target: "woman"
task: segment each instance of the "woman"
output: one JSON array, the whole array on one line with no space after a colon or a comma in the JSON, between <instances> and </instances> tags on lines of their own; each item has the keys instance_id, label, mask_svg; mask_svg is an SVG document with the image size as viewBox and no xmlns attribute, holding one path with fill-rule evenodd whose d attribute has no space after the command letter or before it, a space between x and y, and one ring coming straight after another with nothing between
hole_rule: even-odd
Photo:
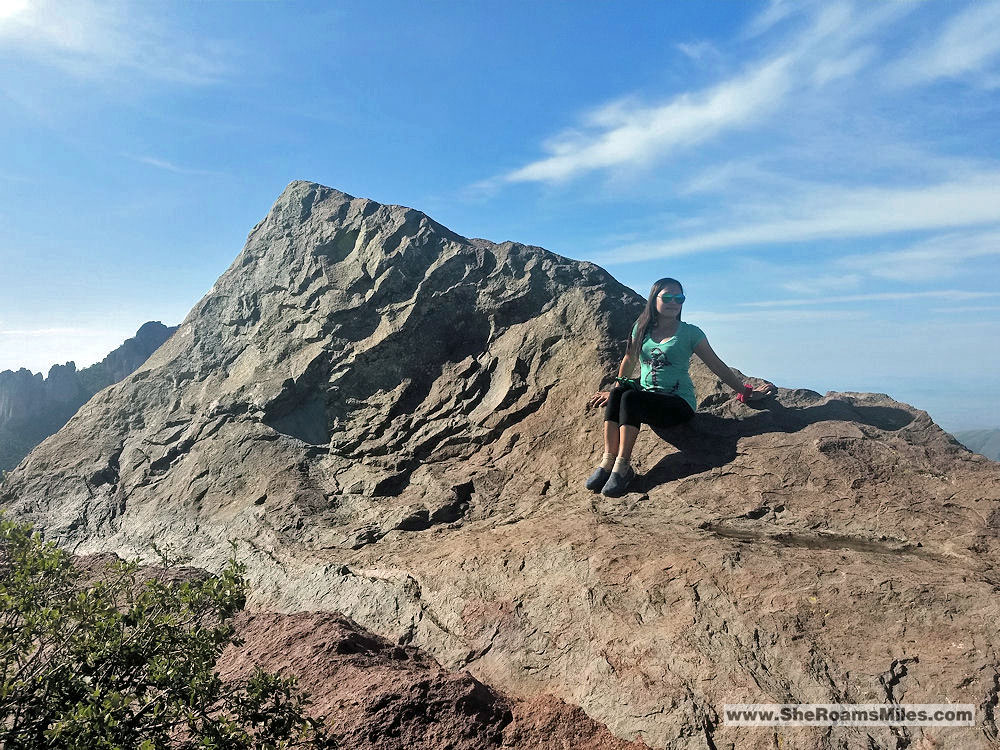
<instances>
[{"instance_id":1,"label":"woman","mask_svg":"<svg viewBox=\"0 0 1000 750\"><path fill-rule=\"evenodd\" d=\"M777 389L770 382L752 389L743 385L729 367L714 353L701 329L681 320L681 310L685 297L680 282L670 277L655 281L643 311L633 328L628 348L619 368L619 384L611 392L599 391L588 401L588 407L605 406L604 453L601 463L585 484L588 489L613 497L622 496L635 473L630 464L631 453L642 422L661 429L691 420L696 408L694 389L688 370L691 354L697 354L710 370L736 391L743 401L757 400L775 394ZM622 382L631 375L637 360L640 364L640 381Z\"/></svg>"}]
</instances>

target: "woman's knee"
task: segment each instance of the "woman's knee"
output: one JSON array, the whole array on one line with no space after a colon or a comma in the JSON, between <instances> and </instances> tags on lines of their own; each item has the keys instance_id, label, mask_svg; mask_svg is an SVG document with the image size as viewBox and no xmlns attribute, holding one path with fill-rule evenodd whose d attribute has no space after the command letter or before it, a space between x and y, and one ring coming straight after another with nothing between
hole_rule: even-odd
<instances>
[{"instance_id":1,"label":"woman's knee","mask_svg":"<svg viewBox=\"0 0 1000 750\"><path fill-rule=\"evenodd\" d=\"M627 405L634 408L641 394L633 389L625 389L621 396L621 403L623 406Z\"/></svg>"},{"instance_id":2,"label":"woman's knee","mask_svg":"<svg viewBox=\"0 0 1000 750\"><path fill-rule=\"evenodd\" d=\"M622 397L629 389L623 387L619 385L610 391L608 400L605 407L605 421L610 421L617 422L619 414L621 401Z\"/></svg>"},{"instance_id":3,"label":"woman's knee","mask_svg":"<svg viewBox=\"0 0 1000 750\"><path fill-rule=\"evenodd\" d=\"M622 395L619 413L619 424L624 425L628 425L637 428L641 425L641 394L631 389Z\"/></svg>"},{"instance_id":4,"label":"woman's knee","mask_svg":"<svg viewBox=\"0 0 1000 750\"><path fill-rule=\"evenodd\" d=\"M619 399L623 397L627 393L633 392L633 389L627 386L620 384L618 384L611 390L610 395L612 399Z\"/></svg>"}]
</instances>

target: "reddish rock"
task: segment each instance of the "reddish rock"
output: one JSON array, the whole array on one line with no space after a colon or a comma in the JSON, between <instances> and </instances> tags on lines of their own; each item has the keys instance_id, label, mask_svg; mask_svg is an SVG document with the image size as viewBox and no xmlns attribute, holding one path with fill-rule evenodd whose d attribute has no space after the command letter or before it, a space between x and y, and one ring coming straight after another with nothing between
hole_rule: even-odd
<instances>
[{"instance_id":1,"label":"reddish rock","mask_svg":"<svg viewBox=\"0 0 1000 750\"><path fill-rule=\"evenodd\" d=\"M640 750L648 746L640 742L627 743L612 736L607 728L588 718L582 711L550 696L539 696L529 701L518 701L493 690L465 672L448 671L416 647L396 645L364 631L346 617L331 613L298 613L289 615L243 612L237 618L237 634L244 643L228 648L220 660L219 673L225 680L249 676L256 667L298 677L300 687L312 696L311 714L326 717L339 744L345 750L484 750L488 748L519 748L523 750Z\"/></svg>"}]
</instances>

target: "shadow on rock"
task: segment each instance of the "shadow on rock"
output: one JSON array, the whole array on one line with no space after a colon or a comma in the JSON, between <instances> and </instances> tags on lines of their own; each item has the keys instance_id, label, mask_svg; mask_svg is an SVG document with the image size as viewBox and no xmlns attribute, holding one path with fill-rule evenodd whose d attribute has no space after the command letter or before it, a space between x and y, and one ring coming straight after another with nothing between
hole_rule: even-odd
<instances>
[{"instance_id":1,"label":"shadow on rock","mask_svg":"<svg viewBox=\"0 0 1000 750\"><path fill-rule=\"evenodd\" d=\"M865 424L886 431L895 431L907 426L915 419L914 415L905 409L886 406L857 406L843 400L833 399L821 405L801 407L786 407L775 401L765 402L753 416L737 419L700 411L689 423L673 428L652 430L656 435L676 448L678 452L667 455L633 483L633 491L647 492L654 487L728 464L736 457L738 439L769 433L795 433L812 424L827 421L841 421Z\"/></svg>"}]
</instances>

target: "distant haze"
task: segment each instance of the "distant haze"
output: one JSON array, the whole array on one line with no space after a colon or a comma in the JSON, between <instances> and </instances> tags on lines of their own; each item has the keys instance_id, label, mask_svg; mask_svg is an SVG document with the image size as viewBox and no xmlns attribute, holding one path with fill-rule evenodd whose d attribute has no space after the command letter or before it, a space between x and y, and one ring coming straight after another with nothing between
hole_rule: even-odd
<instances>
[{"instance_id":1,"label":"distant haze","mask_svg":"<svg viewBox=\"0 0 1000 750\"><path fill-rule=\"evenodd\" d=\"M1000 429L987 429L956 432L954 436L968 448L995 461L1000 461Z\"/></svg>"}]
</instances>

